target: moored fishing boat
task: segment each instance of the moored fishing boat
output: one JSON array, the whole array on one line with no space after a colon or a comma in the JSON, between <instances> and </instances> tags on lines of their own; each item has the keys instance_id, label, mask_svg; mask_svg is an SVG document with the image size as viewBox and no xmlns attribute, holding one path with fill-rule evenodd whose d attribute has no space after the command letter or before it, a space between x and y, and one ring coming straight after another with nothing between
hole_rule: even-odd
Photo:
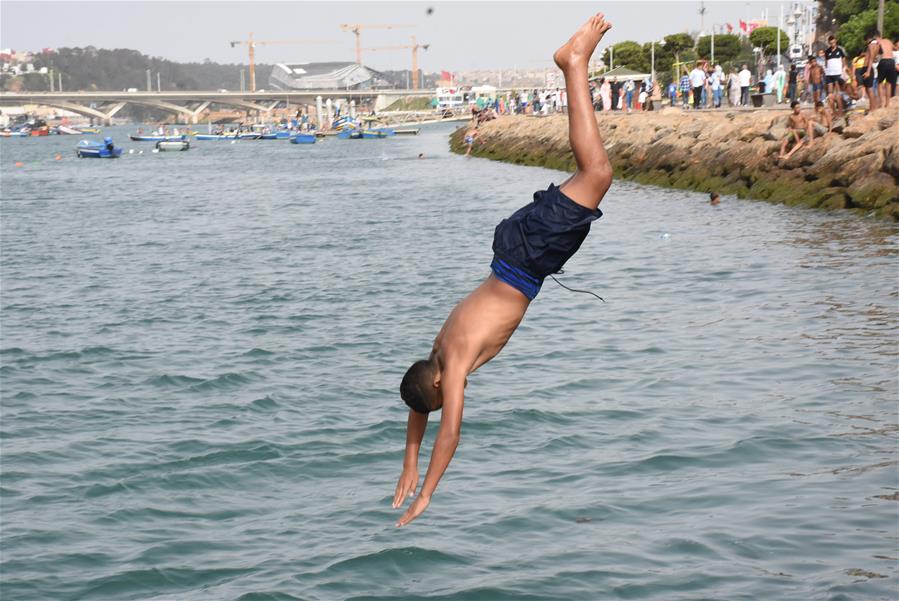
<instances>
[{"instance_id":1,"label":"moored fishing boat","mask_svg":"<svg viewBox=\"0 0 899 601\"><path fill-rule=\"evenodd\" d=\"M169 141L174 142L187 140L187 135L153 135L133 134L129 134L129 138L133 141L144 142L152 142Z\"/></svg>"},{"instance_id":2,"label":"moored fishing boat","mask_svg":"<svg viewBox=\"0 0 899 601\"><path fill-rule=\"evenodd\" d=\"M244 140L248 139L251 140L260 139L261 134L253 132L241 132L239 133L209 134L194 134L195 139L200 140L235 140L239 139Z\"/></svg>"},{"instance_id":3,"label":"moored fishing boat","mask_svg":"<svg viewBox=\"0 0 899 601\"><path fill-rule=\"evenodd\" d=\"M106 137L103 142L99 142L92 140L84 140L80 141L75 150L76 154L79 158L116 158L120 157L122 153L122 149L114 146L112 138Z\"/></svg>"},{"instance_id":4,"label":"moored fishing boat","mask_svg":"<svg viewBox=\"0 0 899 601\"><path fill-rule=\"evenodd\" d=\"M294 144L314 144L316 141L316 135L313 133L299 133L290 138L290 142Z\"/></svg>"},{"instance_id":5,"label":"moored fishing boat","mask_svg":"<svg viewBox=\"0 0 899 601\"><path fill-rule=\"evenodd\" d=\"M23 131L19 130L13 131L5 130L0 132L0 137L27 137L30 135L30 131Z\"/></svg>"},{"instance_id":6,"label":"moored fishing boat","mask_svg":"<svg viewBox=\"0 0 899 601\"><path fill-rule=\"evenodd\" d=\"M292 138L290 130L279 130L274 132L262 133L260 139L266 140L287 139Z\"/></svg>"},{"instance_id":7,"label":"moored fishing boat","mask_svg":"<svg viewBox=\"0 0 899 601\"><path fill-rule=\"evenodd\" d=\"M158 141L155 146L158 151L185 151L190 149L190 142L185 139L184 140L172 141Z\"/></svg>"}]
</instances>

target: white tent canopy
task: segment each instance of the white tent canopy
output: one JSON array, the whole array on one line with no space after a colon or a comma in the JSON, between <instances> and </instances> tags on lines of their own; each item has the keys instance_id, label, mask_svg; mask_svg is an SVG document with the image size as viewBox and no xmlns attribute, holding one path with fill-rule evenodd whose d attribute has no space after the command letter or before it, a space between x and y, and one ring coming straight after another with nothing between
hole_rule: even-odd
<instances>
[{"instance_id":1,"label":"white tent canopy","mask_svg":"<svg viewBox=\"0 0 899 601\"><path fill-rule=\"evenodd\" d=\"M649 73L643 73L629 69L625 67L616 67L616 68L594 76L589 79L592 81L596 81L603 78L611 82L617 82L630 80L641 81L651 77Z\"/></svg>"}]
</instances>

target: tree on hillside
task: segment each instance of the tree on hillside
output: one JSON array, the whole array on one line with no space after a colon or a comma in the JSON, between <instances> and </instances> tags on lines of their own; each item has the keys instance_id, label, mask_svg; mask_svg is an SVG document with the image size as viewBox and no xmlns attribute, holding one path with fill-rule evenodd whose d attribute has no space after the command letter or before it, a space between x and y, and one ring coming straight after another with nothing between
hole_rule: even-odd
<instances>
[{"instance_id":1,"label":"tree on hillside","mask_svg":"<svg viewBox=\"0 0 899 601\"><path fill-rule=\"evenodd\" d=\"M736 58L741 52L741 40L739 36L731 34L715 35L715 62L720 63L729 62ZM697 43L697 53L699 57L706 59L711 59L711 36L701 36Z\"/></svg>"},{"instance_id":2,"label":"tree on hillside","mask_svg":"<svg viewBox=\"0 0 899 601\"><path fill-rule=\"evenodd\" d=\"M786 33L775 27L759 27L752 31L750 35L750 41L756 47L761 48L763 55L768 56L775 54L777 50L777 36L779 31L780 37L780 44L781 52L787 51L789 44L789 39Z\"/></svg>"},{"instance_id":3,"label":"tree on hillside","mask_svg":"<svg viewBox=\"0 0 899 601\"><path fill-rule=\"evenodd\" d=\"M649 66L644 56L642 47L637 42L631 41L624 41L613 45L613 52L611 58L611 62L615 67L622 66L639 71L645 72ZM608 65L610 64L609 50L607 49L602 56L604 62Z\"/></svg>"},{"instance_id":4,"label":"tree on hillside","mask_svg":"<svg viewBox=\"0 0 899 601\"><path fill-rule=\"evenodd\" d=\"M670 34L664 38L665 43L665 47L674 57L676 62L681 62L684 51L691 50L694 48L695 42L689 34L684 33Z\"/></svg>"}]
</instances>

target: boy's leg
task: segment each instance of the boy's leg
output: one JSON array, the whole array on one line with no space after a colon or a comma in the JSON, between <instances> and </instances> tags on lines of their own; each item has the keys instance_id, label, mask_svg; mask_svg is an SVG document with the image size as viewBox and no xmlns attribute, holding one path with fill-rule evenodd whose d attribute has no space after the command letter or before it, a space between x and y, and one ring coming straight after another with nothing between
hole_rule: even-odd
<instances>
[{"instance_id":1,"label":"boy's leg","mask_svg":"<svg viewBox=\"0 0 899 601\"><path fill-rule=\"evenodd\" d=\"M611 185L612 168L601 138L590 98L587 70L589 60L602 36L611 26L600 13L588 20L563 47L556 51L553 58L565 77L568 102L569 137L577 168L575 174L562 184L561 189L564 194L579 204L591 209L596 208Z\"/></svg>"}]
</instances>

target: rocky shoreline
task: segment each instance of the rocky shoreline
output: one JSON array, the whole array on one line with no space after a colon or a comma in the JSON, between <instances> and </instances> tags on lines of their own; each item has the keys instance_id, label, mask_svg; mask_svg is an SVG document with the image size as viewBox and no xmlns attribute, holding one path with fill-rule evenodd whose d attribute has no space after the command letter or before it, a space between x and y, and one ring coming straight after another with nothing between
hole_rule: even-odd
<instances>
[{"instance_id":1,"label":"rocky shoreline","mask_svg":"<svg viewBox=\"0 0 899 601\"><path fill-rule=\"evenodd\" d=\"M899 98L894 98L890 108L866 115L852 114L848 121L783 162L777 159L781 139L786 132L787 111L716 111L682 112L679 108L639 114L597 113L597 119L617 177L647 184L706 192L712 191L797 206L852 210L899 222ZM563 114L544 117L510 116L481 124L472 155L501 161L573 171L574 163L568 140L568 120ZM465 153L464 127L451 135L451 149L456 152Z\"/></svg>"}]
</instances>

